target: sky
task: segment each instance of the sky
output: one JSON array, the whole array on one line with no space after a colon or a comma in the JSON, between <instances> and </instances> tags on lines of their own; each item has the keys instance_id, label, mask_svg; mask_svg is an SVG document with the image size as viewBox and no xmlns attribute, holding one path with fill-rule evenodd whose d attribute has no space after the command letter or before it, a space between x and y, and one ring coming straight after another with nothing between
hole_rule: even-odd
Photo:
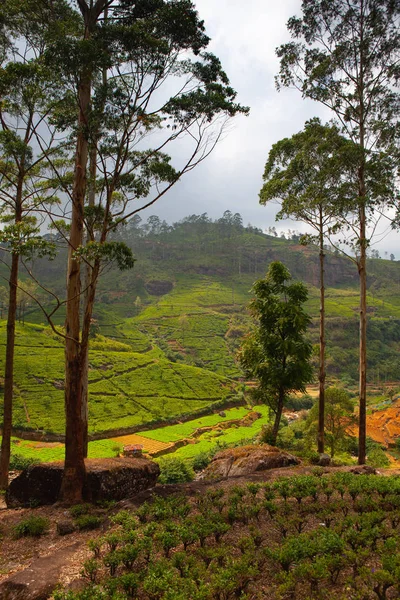
<instances>
[{"instance_id":1,"label":"sky","mask_svg":"<svg viewBox=\"0 0 400 600\"><path fill-rule=\"evenodd\" d=\"M209 50L219 57L233 87L238 92L237 101L250 108L250 116L236 116L229 124L229 131L207 159L187 175L150 209L140 214L144 220L151 214L156 214L170 223L191 214L207 213L211 218L218 218L227 210L241 213L245 225L249 223L265 230L274 225L278 231L291 229L306 231L305 225L289 221L275 223L275 216L279 208L275 202L260 207L258 197L262 182L262 175L269 151L274 143L301 130L306 120L318 115L324 123L332 117L331 113L318 103L302 99L300 92L294 89L276 90L274 78L279 69L279 61L275 53L276 47L290 39L285 25L291 16L301 14L301 0L246 0L194 0L200 18L204 20L207 33L211 39ZM396 259L400 258L399 238L397 234L391 233L379 241L375 247L381 251L397 254Z\"/></svg>"}]
</instances>

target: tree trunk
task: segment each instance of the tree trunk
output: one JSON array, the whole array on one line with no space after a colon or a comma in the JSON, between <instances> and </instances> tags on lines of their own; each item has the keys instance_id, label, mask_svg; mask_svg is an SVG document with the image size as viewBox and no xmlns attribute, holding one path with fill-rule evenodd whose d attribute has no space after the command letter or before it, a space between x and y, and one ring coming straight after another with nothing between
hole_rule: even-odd
<instances>
[{"instance_id":1,"label":"tree trunk","mask_svg":"<svg viewBox=\"0 0 400 600\"><path fill-rule=\"evenodd\" d=\"M87 458L88 454L88 377L89 355L89 341L91 321L92 320L96 289L100 268L100 261L96 261L94 266L91 270L90 278L88 281L88 286L85 298L84 314L82 327L81 350L83 357L82 387L83 391L82 404L83 438L83 443L84 457Z\"/></svg>"},{"instance_id":2,"label":"tree trunk","mask_svg":"<svg viewBox=\"0 0 400 600\"><path fill-rule=\"evenodd\" d=\"M82 401L83 405L82 413L83 417L83 437L84 457L87 458L88 454L88 369L89 367L88 342L85 347L86 349L83 364L82 382L83 384L83 397ZM95 187L96 171L97 151L96 142L94 142L90 150L89 167L90 181L88 195L88 207L94 207L95 203ZM84 312L86 313L88 302L89 290L91 279L91 267L87 264L85 267L85 287ZM92 241L91 232L87 232L87 243Z\"/></svg>"},{"instance_id":3,"label":"tree trunk","mask_svg":"<svg viewBox=\"0 0 400 600\"><path fill-rule=\"evenodd\" d=\"M7 335L6 346L5 369L3 416L2 438L0 460L0 489L5 490L8 486L8 482L10 457L12 422L13 398L14 362L15 334L15 329L17 306L17 292L19 261L19 254L12 254L12 259L10 276L9 281L9 305L7 323Z\"/></svg>"},{"instance_id":4,"label":"tree trunk","mask_svg":"<svg viewBox=\"0 0 400 600\"><path fill-rule=\"evenodd\" d=\"M81 287L81 275L80 260L74 257L74 251L82 245L84 228L84 206L87 184L87 175L89 135L88 129L91 94L91 86L92 72L84 68L80 75L78 90L78 126L72 199L72 210L67 273L66 334L66 345L65 349L66 365L65 390L66 429L65 444L65 461L63 477L60 493L60 500L65 504L79 503L82 499L83 486L86 474L84 461L85 449L84 439L85 423L87 421L83 381L87 356L87 344L80 340L80 320L79 316ZM85 23L84 39L88 40L95 29L100 14L104 11L106 0L98 0L89 4L84 0L77 1Z\"/></svg>"},{"instance_id":5,"label":"tree trunk","mask_svg":"<svg viewBox=\"0 0 400 600\"><path fill-rule=\"evenodd\" d=\"M366 372L367 350L367 285L366 262L366 224L365 205L360 206L360 256L358 266L360 285L360 297L359 344L359 441L358 464L365 464L366 460L366 386L367 376Z\"/></svg>"},{"instance_id":6,"label":"tree trunk","mask_svg":"<svg viewBox=\"0 0 400 600\"><path fill-rule=\"evenodd\" d=\"M323 245L323 221L322 206L319 207L319 216L320 220L319 225L319 246L320 276L320 325L319 348L319 402L318 425L317 445L319 454L324 452L324 424L325 402L325 380L326 376L325 367L325 294L324 277L325 273L324 262L325 257Z\"/></svg>"},{"instance_id":7,"label":"tree trunk","mask_svg":"<svg viewBox=\"0 0 400 600\"><path fill-rule=\"evenodd\" d=\"M277 409L276 411L274 424L271 436L271 443L272 445L276 445L277 437L283 410L285 396L283 390L280 390L279 393Z\"/></svg>"},{"instance_id":8,"label":"tree trunk","mask_svg":"<svg viewBox=\"0 0 400 600\"><path fill-rule=\"evenodd\" d=\"M358 172L359 210L359 239L360 255L358 263L358 267L360 286L359 355L359 441L358 464L365 464L366 460L366 387L367 375L366 371L367 351L367 295L366 250L367 250L366 227L366 176L365 169L366 165L365 160L365 123L366 111L364 101L364 39L363 35L364 17L362 16L360 27L361 35L360 52L359 109L360 147L363 152L360 165ZM361 0L361 13L363 16L363 0Z\"/></svg>"},{"instance_id":9,"label":"tree trunk","mask_svg":"<svg viewBox=\"0 0 400 600\"><path fill-rule=\"evenodd\" d=\"M82 245L84 224L84 202L86 191L86 173L88 154L88 142L86 130L90 99L91 81L90 76L86 75L81 79L79 87L79 130L77 138L74 184L72 196L72 212L68 258L67 284L66 325L66 337L65 357L66 361L65 394L66 427L65 444L65 461L63 478L60 493L60 500L65 504L79 503L82 499L82 492L85 478L84 447L83 437L84 429L84 421L83 388L82 381L85 357L81 351L80 336L80 320L79 316L80 306L81 283L80 260L73 256L74 251Z\"/></svg>"}]
</instances>

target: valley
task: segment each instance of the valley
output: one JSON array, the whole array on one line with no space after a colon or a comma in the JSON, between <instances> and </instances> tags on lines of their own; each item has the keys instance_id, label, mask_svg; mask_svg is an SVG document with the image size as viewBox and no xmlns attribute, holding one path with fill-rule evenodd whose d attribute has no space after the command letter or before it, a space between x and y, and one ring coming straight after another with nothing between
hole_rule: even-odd
<instances>
[{"instance_id":1,"label":"valley","mask_svg":"<svg viewBox=\"0 0 400 600\"><path fill-rule=\"evenodd\" d=\"M305 278L309 291L307 309L313 318L308 334L316 346L318 339L317 248L300 246L297 239L277 238L252 228L196 219L192 216L162 232L146 232L140 228L123 230L119 235L134 251L137 261L133 270L126 272L110 271L101 279L92 329L89 363L89 433L92 439L108 439L105 456L111 453L110 439L117 445L119 436L142 435L148 430L166 433L168 424L214 414L229 406L246 406L252 386L247 386L234 354L251 325L246 306L251 297L251 286L255 278L265 273L271 260L283 260L291 270L294 278ZM63 340L47 325L37 307L28 303L17 327L14 429L37 439L61 442L64 428L63 392ZM400 262L371 258L369 265L368 373L370 385L385 387L385 382L400 381ZM357 307L356 270L349 260L327 250L327 362L328 382L355 390L358 376L357 345ZM368 416L371 437L380 443L393 445L397 434L393 423L384 434L380 424L391 420L395 407ZM37 276L61 294L63 275L59 268L60 255L52 262L42 260L36 266ZM177 454L188 458L210 446L210 440L177 449ZM249 431L231 435L227 443L235 443L242 436L249 440L254 432ZM0 321L0 346L5 344L5 321ZM55 325L62 331L62 313L56 313ZM35 451L45 461L46 454ZM61 458L62 452L58 447L56 455ZM168 445L172 440L159 439ZM4 367L0 353L0 369Z\"/></svg>"}]
</instances>

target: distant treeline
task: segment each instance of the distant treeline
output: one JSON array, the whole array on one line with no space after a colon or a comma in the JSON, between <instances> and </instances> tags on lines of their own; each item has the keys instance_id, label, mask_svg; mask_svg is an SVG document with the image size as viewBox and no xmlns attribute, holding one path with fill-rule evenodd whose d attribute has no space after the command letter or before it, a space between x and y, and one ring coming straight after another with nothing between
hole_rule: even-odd
<instances>
[{"instance_id":1,"label":"distant treeline","mask_svg":"<svg viewBox=\"0 0 400 600\"><path fill-rule=\"evenodd\" d=\"M279 235L274 227L270 227L267 234L262 229L249 224L244 226L242 215L226 210L220 218L214 220L205 213L198 215L191 215L170 225L154 214L144 221L136 214L125 226L116 233L116 237L131 247L138 259L137 268L141 269L140 261L146 258L152 261L154 266L161 262L181 271L226 276L237 276L243 274L264 275L271 261L280 260L287 265L294 277L315 285L317 281L318 266L317 248L312 243L307 246L301 245L301 233L289 230L285 237L282 231ZM340 283L350 284L356 276L356 271L348 260L327 249L327 276L328 286Z\"/></svg>"}]
</instances>

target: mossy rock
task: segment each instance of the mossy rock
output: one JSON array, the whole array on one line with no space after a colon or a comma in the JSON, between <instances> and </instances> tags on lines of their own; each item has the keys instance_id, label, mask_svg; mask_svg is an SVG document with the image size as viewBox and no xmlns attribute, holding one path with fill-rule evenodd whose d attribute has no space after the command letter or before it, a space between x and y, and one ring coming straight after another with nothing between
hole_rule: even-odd
<instances>
[{"instance_id":1,"label":"mossy rock","mask_svg":"<svg viewBox=\"0 0 400 600\"><path fill-rule=\"evenodd\" d=\"M120 458L90 459L85 460L87 474L83 492L84 500L90 502L95 502L103 500L119 500L131 497L143 490L154 486L160 472L158 464L146 458L136 458L118 457ZM63 471L63 462L54 462L30 466L12 481L6 493L6 502L8 507L36 506L56 503L59 494Z\"/></svg>"}]
</instances>

